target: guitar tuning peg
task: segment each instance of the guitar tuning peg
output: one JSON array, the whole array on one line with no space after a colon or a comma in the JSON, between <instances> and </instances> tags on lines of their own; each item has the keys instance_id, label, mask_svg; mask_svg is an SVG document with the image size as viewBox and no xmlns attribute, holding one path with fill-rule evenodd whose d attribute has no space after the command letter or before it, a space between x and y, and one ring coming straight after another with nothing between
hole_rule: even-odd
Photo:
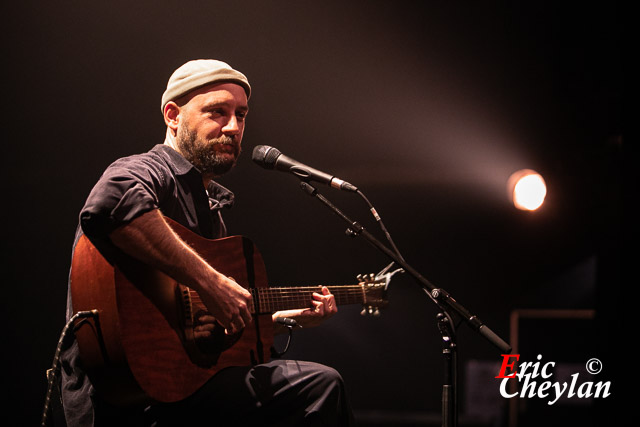
<instances>
[{"instance_id":1,"label":"guitar tuning peg","mask_svg":"<svg viewBox=\"0 0 640 427\"><path fill-rule=\"evenodd\" d=\"M373 281L375 279L375 275L372 273L370 273L369 276L369 281Z\"/></svg>"},{"instance_id":2,"label":"guitar tuning peg","mask_svg":"<svg viewBox=\"0 0 640 427\"><path fill-rule=\"evenodd\" d=\"M358 281L362 281L363 276L362 274L358 274L356 277Z\"/></svg>"},{"instance_id":3,"label":"guitar tuning peg","mask_svg":"<svg viewBox=\"0 0 640 427\"><path fill-rule=\"evenodd\" d=\"M362 311L361 309L360 315L365 316L372 316L376 317L380 315L381 313L378 307L377 306L375 307L370 305L368 306L363 306Z\"/></svg>"},{"instance_id":4,"label":"guitar tuning peg","mask_svg":"<svg viewBox=\"0 0 640 427\"><path fill-rule=\"evenodd\" d=\"M363 310L359 313L363 316L367 316L367 315L376 317L380 316L381 313L378 307L370 306L363 306Z\"/></svg>"}]
</instances>

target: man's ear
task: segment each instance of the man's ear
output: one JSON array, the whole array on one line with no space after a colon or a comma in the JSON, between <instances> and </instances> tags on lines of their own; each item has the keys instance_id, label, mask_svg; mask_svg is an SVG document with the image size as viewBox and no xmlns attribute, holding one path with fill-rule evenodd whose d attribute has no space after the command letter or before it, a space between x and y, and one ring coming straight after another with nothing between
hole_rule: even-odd
<instances>
[{"instance_id":1,"label":"man's ear","mask_svg":"<svg viewBox=\"0 0 640 427\"><path fill-rule=\"evenodd\" d=\"M167 127L171 129L174 133L174 135L177 130L180 117L180 108L174 101L169 101L164 108L164 120Z\"/></svg>"}]
</instances>

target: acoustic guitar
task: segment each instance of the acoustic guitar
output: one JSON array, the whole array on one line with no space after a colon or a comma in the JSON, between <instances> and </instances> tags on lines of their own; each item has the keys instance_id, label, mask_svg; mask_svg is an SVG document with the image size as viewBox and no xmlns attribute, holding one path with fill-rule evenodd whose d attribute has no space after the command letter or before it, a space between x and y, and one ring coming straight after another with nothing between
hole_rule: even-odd
<instances>
[{"instance_id":1,"label":"acoustic guitar","mask_svg":"<svg viewBox=\"0 0 640 427\"><path fill-rule=\"evenodd\" d=\"M84 235L80 238L74 251L70 281L74 312L97 310L97 317L80 319L74 327L82 363L99 394L109 402L123 405L179 401L191 395L218 371L230 366L248 366L269 361L273 341L272 313L282 310L311 307L312 293L319 291L320 286L292 287L268 287L265 265L256 246L247 237L235 236L215 240L205 239L168 218L167 222L178 235L217 270L233 279L252 293L252 322L235 335L227 336L219 323L208 337L197 336L194 331L199 317L207 312L197 293L166 275L128 257L107 260ZM386 282L371 279L354 285L329 287L339 305L361 303L369 310L386 305Z\"/></svg>"}]
</instances>

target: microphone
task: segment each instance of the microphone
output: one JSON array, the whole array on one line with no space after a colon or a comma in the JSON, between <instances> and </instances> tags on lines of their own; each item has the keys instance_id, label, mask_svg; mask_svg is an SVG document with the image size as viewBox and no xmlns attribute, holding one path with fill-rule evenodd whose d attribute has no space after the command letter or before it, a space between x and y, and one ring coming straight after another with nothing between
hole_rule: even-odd
<instances>
[{"instance_id":1,"label":"microphone","mask_svg":"<svg viewBox=\"0 0 640 427\"><path fill-rule=\"evenodd\" d=\"M278 323L284 326L290 327L294 327L299 326L296 320L290 318L282 317L278 317L274 320Z\"/></svg>"},{"instance_id":2,"label":"microphone","mask_svg":"<svg viewBox=\"0 0 640 427\"><path fill-rule=\"evenodd\" d=\"M266 169L274 169L294 174L303 181L314 181L326 184L337 189L354 192L358 191L357 187L336 177L315 169L297 161L281 153L280 151L273 147L263 145L259 145L254 148L252 156L252 160L259 165Z\"/></svg>"}]
</instances>

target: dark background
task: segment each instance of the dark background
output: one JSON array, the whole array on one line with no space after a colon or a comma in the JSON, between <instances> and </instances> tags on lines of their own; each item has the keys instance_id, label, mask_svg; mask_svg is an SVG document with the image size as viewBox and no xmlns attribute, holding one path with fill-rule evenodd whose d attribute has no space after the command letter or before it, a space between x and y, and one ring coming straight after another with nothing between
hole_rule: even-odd
<instances>
[{"instance_id":1,"label":"dark background","mask_svg":"<svg viewBox=\"0 0 640 427\"><path fill-rule=\"evenodd\" d=\"M616 2L588 5L581 2L472 2L350 1L106 1L24 1L5 6L5 89L3 238L5 286L2 311L7 375L3 375L3 401L17 413L18 425L38 423L46 390L45 370L50 367L64 316L70 250L79 211L94 182L109 163L121 156L145 151L165 138L159 100L171 72L190 58L221 58L247 75L253 87L242 158L236 169L219 181L237 194L237 204L225 217L232 233L250 236L262 250L272 284L353 284L357 274L377 272L389 261L361 239L344 237L345 225L325 207L299 190L297 178L260 169L249 160L254 145L272 145L289 156L356 184L374 204L407 261L433 283L444 288L506 340L509 336L509 316L514 309L596 309L596 319L585 328L556 322L528 326L526 341L533 354L543 352L550 341L575 351L558 354L580 365L593 356L602 359L605 370L594 381L614 379L611 332L620 328L616 302L620 294L620 239L626 232L621 219L622 177L625 137L622 121L622 14ZM442 361L435 306L406 274L393 280L389 296L390 305L378 319L359 316L360 307L345 307L322 328L295 332L290 356L328 363L344 374L356 413L363 425L439 424ZM466 381L469 366L477 361L500 362L500 352L465 326L459 328L461 424L505 425L505 399L486 404L487 419L471 416L478 409L471 392L495 393L499 384L490 375L485 382ZM545 205L537 212L516 211L509 203L505 185L510 174L521 168L535 169L545 177L549 191ZM322 193L378 237L382 238L364 203L355 196L319 186ZM572 408L554 407L545 424L564 423L593 409L580 403ZM615 378L611 405L621 393Z\"/></svg>"}]
</instances>

